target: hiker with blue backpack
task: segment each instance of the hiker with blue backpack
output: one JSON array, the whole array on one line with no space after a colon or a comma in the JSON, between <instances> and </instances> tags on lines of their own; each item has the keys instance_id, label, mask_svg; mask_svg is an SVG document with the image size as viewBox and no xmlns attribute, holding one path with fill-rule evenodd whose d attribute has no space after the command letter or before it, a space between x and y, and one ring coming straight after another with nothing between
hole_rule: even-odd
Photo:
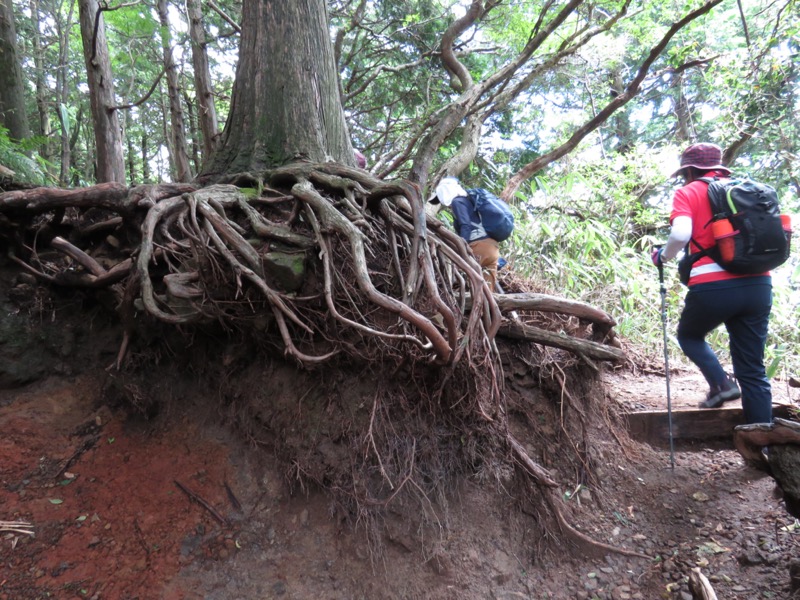
<instances>
[{"instance_id":1,"label":"hiker with blue backpack","mask_svg":"<svg viewBox=\"0 0 800 600\"><path fill-rule=\"evenodd\" d=\"M435 188L435 194L429 199L432 204L440 204L451 209L454 219L454 225L457 232L468 244L484 272L484 276L492 291L497 290L497 270L500 257L499 244L510 236L514 226L514 218L507 204L490 192L481 188L465 190L455 177L444 177Z\"/></svg>"},{"instance_id":2,"label":"hiker with blue backpack","mask_svg":"<svg viewBox=\"0 0 800 600\"><path fill-rule=\"evenodd\" d=\"M786 215L780 216L776 191L764 184L732 177L731 170L722 164L722 152L719 146L708 143L697 143L687 148L680 157L680 167L672 176L682 176L685 184L675 192L670 219L671 227L667 245L652 251L651 261L659 267L676 256L685 247L686 253L679 266L682 282L689 287L677 330L677 338L683 352L700 369L710 388L699 408L717 408L727 401L741 398L745 421L749 423L772 423L772 395L764 364L765 348L772 302L772 283L770 270L788 259L791 227ZM722 323L727 328L735 381L725 371L705 338Z\"/></svg>"}]
</instances>

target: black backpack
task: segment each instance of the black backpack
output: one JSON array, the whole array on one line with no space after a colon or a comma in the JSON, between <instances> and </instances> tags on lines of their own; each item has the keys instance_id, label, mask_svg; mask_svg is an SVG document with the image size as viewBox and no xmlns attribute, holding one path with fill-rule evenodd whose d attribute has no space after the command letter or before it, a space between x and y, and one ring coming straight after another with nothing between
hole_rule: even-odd
<instances>
[{"instance_id":1,"label":"black backpack","mask_svg":"<svg viewBox=\"0 0 800 600\"><path fill-rule=\"evenodd\" d=\"M692 238L693 243L702 250L691 255L688 250L679 267L682 282L686 285L693 263L704 256L709 256L727 271L736 274L756 274L768 271L782 264L788 259L790 252L791 231L789 217L780 213L778 197L775 189L768 185L747 179L737 179L699 178L708 185L708 197L711 205L712 219L705 227L712 226L717 244L705 249ZM728 233L717 234L724 228Z\"/></svg>"}]
</instances>

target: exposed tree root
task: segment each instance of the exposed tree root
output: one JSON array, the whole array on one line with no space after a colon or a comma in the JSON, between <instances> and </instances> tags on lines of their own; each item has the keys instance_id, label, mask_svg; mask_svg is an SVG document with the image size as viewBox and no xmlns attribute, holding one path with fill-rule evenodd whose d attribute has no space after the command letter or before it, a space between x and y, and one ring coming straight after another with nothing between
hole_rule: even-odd
<instances>
[{"instance_id":1,"label":"exposed tree root","mask_svg":"<svg viewBox=\"0 0 800 600\"><path fill-rule=\"evenodd\" d=\"M611 545L595 540L578 530L568 522L560 507L561 501L555 489L558 485L544 468L531 459L520 443L508 433L507 441L515 457L525 471L541 489L548 506L555 516L559 526L578 542L592 548L607 552L649 559L653 558L639 552Z\"/></svg>"},{"instance_id":2,"label":"exposed tree root","mask_svg":"<svg viewBox=\"0 0 800 600\"><path fill-rule=\"evenodd\" d=\"M515 321L508 321L501 326L502 336L510 338L531 341L571 351L580 356L602 360L617 361L625 359L625 354L620 349L595 342L576 338L560 333L556 333Z\"/></svg>"},{"instance_id":3,"label":"exposed tree root","mask_svg":"<svg viewBox=\"0 0 800 600\"><path fill-rule=\"evenodd\" d=\"M639 552L611 545L595 540L583 533L579 531L567 521L559 507L559 496L552 490L544 490L548 505L555 515L560 526L575 540L592 548L598 549L604 552L613 553L629 556L637 557L651 560L653 557L647 555Z\"/></svg>"},{"instance_id":4,"label":"exposed tree root","mask_svg":"<svg viewBox=\"0 0 800 600\"><path fill-rule=\"evenodd\" d=\"M584 545L633 556L644 555L596 542L568 524L559 507L553 476L533 459L507 430L503 371L495 343L496 334L567 350L595 368L593 360L621 360L625 355L613 345L613 318L587 305L534 294L494 297L465 241L427 213L419 188L407 182L383 182L360 170L329 163L292 165L260 174L239 174L205 187L183 184L133 187L105 184L82 190L30 190L0 194L0 240L6 241L11 259L44 284L108 291L125 329L113 368L121 370L144 320L182 327L217 327L253 344L277 347L297 365L312 369L332 360L376 366L375 380L385 377L386 365L405 372L411 392L390 408L377 394L368 419L348 425L340 434L361 457L339 473L291 458L296 477L317 482L351 500L359 517L384 507L402 493L416 497L423 506L432 506L433 483L453 471L449 456L462 452L462 464L492 464L508 450L527 477L541 489L561 528ZM593 340L579 339L515 321L502 323L501 306L506 310L555 311L594 325ZM425 445L450 445L441 456L429 456ZM415 417L418 430L403 422Z\"/></svg>"}]
</instances>

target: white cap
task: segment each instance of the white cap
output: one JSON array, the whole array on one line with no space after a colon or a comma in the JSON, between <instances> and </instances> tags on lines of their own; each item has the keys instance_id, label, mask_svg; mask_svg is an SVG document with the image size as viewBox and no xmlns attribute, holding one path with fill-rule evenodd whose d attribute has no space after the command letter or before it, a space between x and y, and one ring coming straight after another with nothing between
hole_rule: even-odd
<instances>
[{"instance_id":1,"label":"white cap","mask_svg":"<svg viewBox=\"0 0 800 600\"><path fill-rule=\"evenodd\" d=\"M460 196L467 196L467 192L459 183L455 177L444 177L436 187L434 196L431 197L429 201L433 203L441 202L445 206L449 207L451 205L454 198Z\"/></svg>"}]
</instances>

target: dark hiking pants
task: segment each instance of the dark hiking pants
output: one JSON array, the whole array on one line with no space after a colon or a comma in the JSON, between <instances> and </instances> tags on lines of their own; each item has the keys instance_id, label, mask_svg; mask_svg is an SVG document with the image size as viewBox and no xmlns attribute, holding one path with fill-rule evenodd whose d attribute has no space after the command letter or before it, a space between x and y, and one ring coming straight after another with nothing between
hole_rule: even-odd
<instances>
[{"instance_id":1,"label":"dark hiking pants","mask_svg":"<svg viewBox=\"0 0 800 600\"><path fill-rule=\"evenodd\" d=\"M677 336L681 348L686 355L701 371L710 386L721 385L725 382L726 375L717 357L705 340L706 335L723 323L728 331L734 373L742 392L742 405L746 423L770 423L772 419L772 406L771 389L764 365L764 353L772 301L772 285L770 276L756 276L694 285L689 289L678 327Z\"/></svg>"}]
</instances>

